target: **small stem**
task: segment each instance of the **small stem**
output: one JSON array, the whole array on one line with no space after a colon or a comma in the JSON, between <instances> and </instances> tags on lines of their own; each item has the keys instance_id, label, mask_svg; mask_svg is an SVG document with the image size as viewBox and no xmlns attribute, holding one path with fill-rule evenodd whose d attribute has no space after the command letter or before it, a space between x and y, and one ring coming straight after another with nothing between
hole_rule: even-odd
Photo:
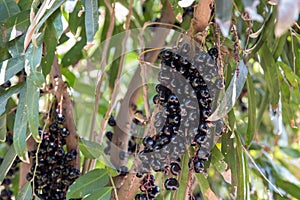
<instances>
[{"instance_id":1,"label":"small stem","mask_svg":"<svg viewBox=\"0 0 300 200\"><path fill-rule=\"evenodd\" d=\"M114 182L113 178L110 176L108 177L110 177L110 181L112 185L115 197L116 200L118 200L117 190L115 185Z\"/></svg>"}]
</instances>

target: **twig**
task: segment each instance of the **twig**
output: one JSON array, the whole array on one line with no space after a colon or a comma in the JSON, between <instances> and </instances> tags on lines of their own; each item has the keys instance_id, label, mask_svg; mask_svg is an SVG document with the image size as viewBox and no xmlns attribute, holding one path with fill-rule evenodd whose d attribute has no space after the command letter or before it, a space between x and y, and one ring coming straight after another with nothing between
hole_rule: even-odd
<instances>
[{"instance_id":1,"label":"twig","mask_svg":"<svg viewBox=\"0 0 300 200\"><path fill-rule=\"evenodd\" d=\"M112 98L107 111L101 125L100 133L97 135L101 136L99 138L99 143L102 143L103 138L103 134L105 131L106 126L109 118L112 112L114 106L116 102L118 93L119 93L119 89L121 74L123 70L124 62L127 48L126 47L127 42L130 35L130 29L129 31L132 12L133 0L130 0L129 9L129 13L128 13L125 26L126 30L125 36L122 42L122 50L119 67L117 76L115 81L115 85L112 94Z\"/></svg>"},{"instance_id":2,"label":"twig","mask_svg":"<svg viewBox=\"0 0 300 200\"><path fill-rule=\"evenodd\" d=\"M115 199L118 200L117 190L115 185L114 182L113 178L110 176L108 177L110 177L110 181L112 185L114 194L115 195Z\"/></svg>"},{"instance_id":3,"label":"twig","mask_svg":"<svg viewBox=\"0 0 300 200\"><path fill-rule=\"evenodd\" d=\"M142 82L141 73L141 68L139 67L136 71L130 83L126 94L121 105L119 115L118 113L117 120L118 126L116 126L114 137L118 138L123 143L128 143L128 135L123 133L130 130L131 117L133 113L130 109L128 113L128 105L131 105L136 102L141 88L137 88L136 86L140 86ZM127 196L127 199L133 199L136 192L140 185L138 177L134 183L131 183L132 178L136 175L134 173L130 173L125 181L119 189L118 187L118 196L123 197ZM151 42L152 47L161 47L164 43L167 36L170 30L165 30L154 28L154 34L153 38ZM163 11L161 21L167 23L173 24L175 20L174 12L171 4L167 0L166 5L166 9ZM154 62L159 54L159 51L153 51L146 54L144 59L148 62ZM111 158L112 163L116 163L113 157ZM130 184L132 184L130 191L128 189ZM111 156L113 151L113 147L111 150ZM122 129L118 128L121 127Z\"/></svg>"},{"instance_id":4,"label":"twig","mask_svg":"<svg viewBox=\"0 0 300 200\"><path fill-rule=\"evenodd\" d=\"M223 61L222 63L223 57L222 59L221 44L221 33L219 25L216 23L215 22L215 27L217 35L217 39L218 45L217 44L218 50L218 61L219 71L219 75L221 75L224 82L223 68L224 70Z\"/></svg>"},{"instance_id":5,"label":"twig","mask_svg":"<svg viewBox=\"0 0 300 200\"><path fill-rule=\"evenodd\" d=\"M108 30L106 36L105 44L104 44L102 57L100 65L101 67L102 68L98 71L102 74L98 75L98 77L97 84L95 92L96 92L94 107L93 117L92 118L90 134L89 138L92 142L95 138L94 129L95 128L96 116L98 112L98 106L100 98L100 91L104 77L105 72L105 68L107 64L106 62L108 49L110 41L110 39L113 33L115 20L114 7L115 3L114 2L113 7L110 3L109 0L104 0L104 1L106 5L109 10L110 14L110 22Z\"/></svg>"},{"instance_id":6,"label":"twig","mask_svg":"<svg viewBox=\"0 0 300 200\"><path fill-rule=\"evenodd\" d=\"M93 115L92 117L89 137L90 141L94 141L95 137L94 129L95 129L96 118L98 111L98 107L100 99L100 89L101 89L104 78L105 70L107 64L106 62L108 49L110 42L111 37L113 33L115 20L114 7L115 3L114 2L113 7L109 1L110 0L104 0L105 3L109 11L110 15L110 22L108 30L106 35L106 39L104 44L102 57L101 62L100 64L101 68L99 71L100 75L98 74L97 87L96 85L95 94L95 99ZM87 170L91 164L88 159L85 158L83 164L83 168L82 173L84 174Z\"/></svg>"},{"instance_id":7,"label":"twig","mask_svg":"<svg viewBox=\"0 0 300 200\"><path fill-rule=\"evenodd\" d=\"M283 197L282 193L277 188L263 173L260 168L259 168L250 154L247 150L243 145L241 145L243 150L254 166L265 180L273 187L275 191Z\"/></svg>"}]
</instances>

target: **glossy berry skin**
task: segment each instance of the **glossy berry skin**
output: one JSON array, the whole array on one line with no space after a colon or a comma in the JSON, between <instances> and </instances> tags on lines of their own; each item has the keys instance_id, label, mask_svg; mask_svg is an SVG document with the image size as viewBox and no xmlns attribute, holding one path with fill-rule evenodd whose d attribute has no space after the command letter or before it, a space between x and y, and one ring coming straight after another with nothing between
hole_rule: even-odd
<instances>
[{"instance_id":1,"label":"glossy berry skin","mask_svg":"<svg viewBox=\"0 0 300 200\"><path fill-rule=\"evenodd\" d=\"M196 173L200 173L204 171L204 166L203 162L202 162L199 160L195 161L194 162L194 170Z\"/></svg>"},{"instance_id":2,"label":"glossy berry skin","mask_svg":"<svg viewBox=\"0 0 300 200\"><path fill-rule=\"evenodd\" d=\"M61 114L57 114L57 121L59 124L63 124L65 120L65 116Z\"/></svg>"},{"instance_id":3,"label":"glossy berry skin","mask_svg":"<svg viewBox=\"0 0 300 200\"><path fill-rule=\"evenodd\" d=\"M160 188L158 186L154 186L153 188L148 191L148 194L150 198L154 198L158 196L160 192Z\"/></svg>"},{"instance_id":4,"label":"glossy berry skin","mask_svg":"<svg viewBox=\"0 0 300 200\"><path fill-rule=\"evenodd\" d=\"M106 135L107 139L110 141L112 141L113 133L114 132L108 131L107 130Z\"/></svg>"},{"instance_id":5,"label":"glossy berry skin","mask_svg":"<svg viewBox=\"0 0 300 200\"><path fill-rule=\"evenodd\" d=\"M181 168L179 164L175 162L172 162L170 165L170 170L172 174L176 176L179 175L179 174L181 170Z\"/></svg>"},{"instance_id":6,"label":"glossy berry skin","mask_svg":"<svg viewBox=\"0 0 300 200\"><path fill-rule=\"evenodd\" d=\"M218 55L218 51L217 48L213 48L209 49L208 53L213 59L217 59Z\"/></svg>"},{"instance_id":7,"label":"glossy berry skin","mask_svg":"<svg viewBox=\"0 0 300 200\"><path fill-rule=\"evenodd\" d=\"M152 149L155 144L155 141L153 140L154 139L149 136L146 136L143 140L143 144L146 148L151 149Z\"/></svg>"},{"instance_id":8,"label":"glossy berry skin","mask_svg":"<svg viewBox=\"0 0 300 200\"><path fill-rule=\"evenodd\" d=\"M135 196L135 200L147 200L147 195L145 194L138 194Z\"/></svg>"},{"instance_id":9,"label":"glossy berry skin","mask_svg":"<svg viewBox=\"0 0 300 200\"><path fill-rule=\"evenodd\" d=\"M177 180L174 178L170 178L166 179L166 180L164 184L166 190L177 190L179 188L179 184Z\"/></svg>"},{"instance_id":10,"label":"glossy berry skin","mask_svg":"<svg viewBox=\"0 0 300 200\"><path fill-rule=\"evenodd\" d=\"M116 170L118 171L118 172L120 176L126 176L129 172L128 168L126 166L122 166Z\"/></svg>"},{"instance_id":11,"label":"glossy berry skin","mask_svg":"<svg viewBox=\"0 0 300 200\"><path fill-rule=\"evenodd\" d=\"M116 126L116 122L114 118L115 117L111 115L109 119L108 120L108 124L111 126Z\"/></svg>"}]
</instances>

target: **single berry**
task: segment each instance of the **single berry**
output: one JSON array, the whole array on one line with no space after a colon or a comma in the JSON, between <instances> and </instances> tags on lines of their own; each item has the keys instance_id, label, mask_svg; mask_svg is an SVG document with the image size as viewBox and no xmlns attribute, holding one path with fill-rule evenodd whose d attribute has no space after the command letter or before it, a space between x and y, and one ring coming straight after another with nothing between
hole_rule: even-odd
<instances>
[{"instance_id":1,"label":"single berry","mask_svg":"<svg viewBox=\"0 0 300 200\"><path fill-rule=\"evenodd\" d=\"M116 126L116 122L113 115L111 115L108 121L108 124L111 126Z\"/></svg>"},{"instance_id":2,"label":"single berry","mask_svg":"<svg viewBox=\"0 0 300 200\"><path fill-rule=\"evenodd\" d=\"M174 178L169 178L165 181L164 185L167 191L168 190L177 190L179 186L179 185L178 181Z\"/></svg>"},{"instance_id":3,"label":"single berry","mask_svg":"<svg viewBox=\"0 0 300 200\"><path fill-rule=\"evenodd\" d=\"M196 173L200 173L204 171L204 166L203 162L199 161L201 160L198 160L194 161L194 170Z\"/></svg>"},{"instance_id":4,"label":"single berry","mask_svg":"<svg viewBox=\"0 0 300 200\"><path fill-rule=\"evenodd\" d=\"M113 136L113 132L109 131L106 132L106 136L110 142L111 141L112 141Z\"/></svg>"},{"instance_id":5,"label":"single berry","mask_svg":"<svg viewBox=\"0 0 300 200\"><path fill-rule=\"evenodd\" d=\"M56 119L57 119L57 123L62 124L63 124L66 118L65 117L63 114L58 113Z\"/></svg>"},{"instance_id":6,"label":"single berry","mask_svg":"<svg viewBox=\"0 0 300 200\"><path fill-rule=\"evenodd\" d=\"M174 162L173 162L169 165L171 166L170 169L171 173L176 176L179 175L179 174L181 170L181 168L179 164Z\"/></svg>"}]
</instances>

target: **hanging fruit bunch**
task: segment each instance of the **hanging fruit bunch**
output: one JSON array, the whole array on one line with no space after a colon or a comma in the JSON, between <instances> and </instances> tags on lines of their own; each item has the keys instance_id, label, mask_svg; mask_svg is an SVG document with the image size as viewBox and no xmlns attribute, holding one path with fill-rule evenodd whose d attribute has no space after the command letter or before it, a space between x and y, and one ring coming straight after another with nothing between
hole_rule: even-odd
<instances>
[{"instance_id":1,"label":"hanging fruit bunch","mask_svg":"<svg viewBox=\"0 0 300 200\"><path fill-rule=\"evenodd\" d=\"M136 199L151 199L155 198L159 190L155 189L156 193L153 194L154 187L154 177L149 187L145 187L149 176L154 176L148 173L152 170L156 172L162 172L168 176L164 184L165 190L177 190L180 184L177 179L181 169L181 159L184 153L189 149L191 157L188 164L190 169L197 173L201 173L205 172L205 164L210 158L212 148L223 132L224 125L222 120L212 121L208 120L209 116L214 112L220 92L225 88L223 77L219 74L219 70L217 63L218 52L216 48L212 48L206 53L194 40L185 39L176 46L178 47L163 49L160 54L161 64L161 69L158 75L159 84L155 85L157 94L153 97L153 103L157 105L158 111L155 116L154 125L156 131L154 135L148 135L144 137L142 141L144 148L138 155L140 162L137 177L143 177L140 190L145 193L136 195Z\"/></svg>"},{"instance_id":2,"label":"hanging fruit bunch","mask_svg":"<svg viewBox=\"0 0 300 200\"><path fill-rule=\"evenodd\" d=\"M28 181L31 181L34 191L35 195L44 200L51 199L66 199L66 193L69 186L80 176L80 171L73 166L71 162L76 159L77 151L73 149L66 153L66 139L70 134L69 130L63 125L65 121L65 116L60 113L59 109L55 109L53 119L49 126L46 130L39 129L39 133L41 138L42 138L42 142L36 146L35 150L29 152L29 156L31 157L32 161L32 165L30 171L26 177Z\"/></svg>"}]
</instances>

